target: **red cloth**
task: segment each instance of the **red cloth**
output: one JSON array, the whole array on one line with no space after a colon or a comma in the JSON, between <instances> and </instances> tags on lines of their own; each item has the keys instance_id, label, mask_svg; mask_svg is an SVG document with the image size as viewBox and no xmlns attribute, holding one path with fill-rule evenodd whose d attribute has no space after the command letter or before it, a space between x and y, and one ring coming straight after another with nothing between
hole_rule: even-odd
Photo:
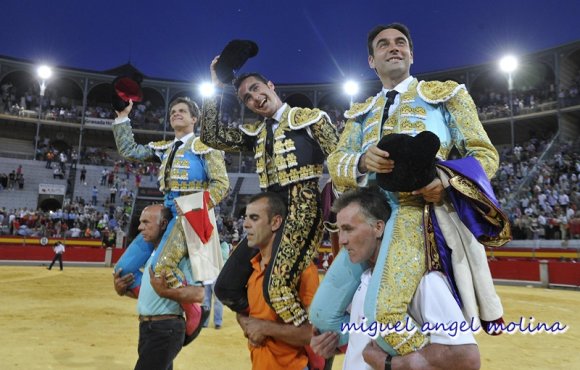
<instances>
[{"instance_id":1,"label":"red cloth","mask_svg":"<svg viewBox=\"0 0 580 370\"><path fill-rule=\"evenodd\" d=\"M208 213L208 209L207 204L209 201L209 192L205 191L203 198L203 205L202 209L194 210L185 213L186 218L200 239L204 244L208 242L211 237L213 230L213 226L210 221Z\"/></svg>"}]
</instances>

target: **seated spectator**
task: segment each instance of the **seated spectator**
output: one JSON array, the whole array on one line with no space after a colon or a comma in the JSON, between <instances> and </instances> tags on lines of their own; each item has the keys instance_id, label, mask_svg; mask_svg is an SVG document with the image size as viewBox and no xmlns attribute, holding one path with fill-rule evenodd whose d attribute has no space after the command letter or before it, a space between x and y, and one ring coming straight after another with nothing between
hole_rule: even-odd
<instances>
[{"instance_id":1,"label":"seated spectator","mask_svg":"<svg viewBox=\"0 0 580 370\"><path fill-rule=\"evenodd\" d=\"M81 232L82 232L78 225L75 225L74 227L69 230L70 236L72 238L80 238L81 236Z\"/></svg>"},{"instance_id":2,"label":"seated spectator","mask_svg":"<svg viewBox=\"0 0 580 370\"><path fill-rule=\"evenodd\" d=\"M94 229L94 230L91 235L92 238L97 239L101 239L101 234L99 230L98 229Z\"/></svg>"},{"instance_id":3,"label":"seated spectator","mask_svg":"<svg viewBox=\"0 0 580 370\"><path fill-rule=\"evenodd\" d=\"M53 178L55 179L57 178L64 179L65 175L61 167L56 167L53 171Z\"/></svg>"}]
</instances>

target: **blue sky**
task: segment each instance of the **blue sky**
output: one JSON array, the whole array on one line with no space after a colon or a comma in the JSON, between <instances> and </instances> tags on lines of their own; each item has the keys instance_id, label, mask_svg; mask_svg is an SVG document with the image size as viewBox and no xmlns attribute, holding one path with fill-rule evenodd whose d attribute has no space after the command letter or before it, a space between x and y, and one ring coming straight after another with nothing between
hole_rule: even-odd
<instances>
[{"instance_id":1,"label":"blue sky","mask_svg":"<svg viewBox=\"0 0 580 370\"><path fill-rule=\"evenodd\" d=\"M71 0L20 0L1 2L0 55L63 66L102 71L130 62L147 76L188 81L200 81L209 78L208 68L210 61L232 39L252 39L260 46L260 53L243 67L244 71L260 71L276 83L340 82L348 78L373 79L374 75L367 65L366 34L375 25L398 21L409 25L415 46L415 61L412 72L426 72L494 61L506 53L524 54L580 40L580 0L506 0L372 1L356 0L234 1L168 0L164 1L112 0L87 1Z\"/></svg>"}]
</instances>

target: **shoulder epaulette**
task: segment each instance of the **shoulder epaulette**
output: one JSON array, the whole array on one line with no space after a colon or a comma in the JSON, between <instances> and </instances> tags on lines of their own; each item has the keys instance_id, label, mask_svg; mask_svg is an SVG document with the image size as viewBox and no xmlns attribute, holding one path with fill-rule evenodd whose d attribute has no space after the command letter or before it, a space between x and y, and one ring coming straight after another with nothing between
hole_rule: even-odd
<instances>
[{"instance_id":1,"label":"shoulder epaulette","mask_svg":"<svg viewBox=\"0 0 580 370\"><path fill-rule=\"evenodd\" d=\"M365 102L359 103L354 103L351 108L344 113L345 118L349 119L363 115L370 111L374 105L377 99L382 95L382 90L373 97L369 97Z\"/></svg>"},{"instance_id":2,"label":"shoulder epaulette","mask_svg":"<svg viewBox=\"0 0 580 370\"><path fill-rule=\"evenodd\" d=\"M208 153L214 149L206 145L201 141L199 137L195 137L192 142L191 147L192 152L199 155L207 154Z\"/></svg>"},{"instance_id":3,"label":"shoulder epaulette","mask_svg":"<svg viewBox=\"0 0 580 370\"><path fill-rule=\"evenodd\" d=\"M422 99L428 103L432 104L436 104L446 102L456 95L461 89L466 89L465 85L458 83L454 81L449 80L444 82L438 81L422 81L418 83L417 90L418 94Z\"/></svg>"},{"instance_id":4,"label":"shoulder epaulette","mask_svg":"<svg viewBox=\"0 0 580 370\"><path fill-rule=\"evenodd\" d=\"M263 121L257 121L257 122L240 125L240 130L246 134L250 136L257 136L260 132L262 130L263 126L266 123Z\"/></svg>"},{"instance_id":5,"label":"shoulder epaulette","mask_svg":"<svg viewBox=\"0 0 580 370\"><path fill-rule=\"evenodd\" d=\"M159 141L151 142L147 145L151 148L155 150L164 150L168 148L172 145L174 141L172 140L161 140L163 141Z\"/></svg>"},{"instance_id":6,"label":"shoulder epaulette","mask_svg":"<svg viewBox=\"0 0 580 370\"><path fill-rule=\"evenodd\" d=\"M327 114L327 113L318 109L314 109L294 107L295 108L291 108L288 114L288 120L290 129L295 130L301 129L309 126L317 122L324 116L330 123L330 119Z\"/></svg>"}]
</instances>

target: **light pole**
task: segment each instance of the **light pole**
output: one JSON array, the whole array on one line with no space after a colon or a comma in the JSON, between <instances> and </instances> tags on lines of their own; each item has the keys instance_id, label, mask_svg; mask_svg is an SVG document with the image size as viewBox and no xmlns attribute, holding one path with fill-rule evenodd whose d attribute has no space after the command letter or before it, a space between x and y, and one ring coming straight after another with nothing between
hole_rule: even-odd
<instances>
[{"instance_id":1,"label":"light pole","mask_svg":"<svg viewBox=\"0 0 580 370\"><path fill-rule=\"evenodd\" d=\"M40 87L40 96L38 112L38 117L36 131L34 153L34 160L37 160L37 155L39 139L40 128L40 124L42 109L43 100L46 87L46 82L52 75L52 69L46 65L38 66L37 73L38 76L41 80Z\"/></svg>"},{"instance_id":2,"label":"light pole","mask_svg":"<svg viewBox=\"0 0 580 370\"><path fill-rule=\"evenodd\" d=\"M350 103L349 107L351 107L353 103L353 99L355 95L359 92L359 86L357 82L352 80L347 80L343 85L343 89L346 94L350 97Z\"/></svg>"},{"instance_id":3,"label":"light pole","mask_svg":"<svg viewBox=\"0 0 580 370\"><path fill-rule=\"evenodd\" d=\"M508 75L508 88L510 119L511 143L512 151L515 146L515 134L513 112L513 99L512 95L513 85L513 80L512 76L513 72L517 69L518 65L518 60L513 56L509 55L502 58L499 63L500 69Z\"/></svg>"}]
</instances>

